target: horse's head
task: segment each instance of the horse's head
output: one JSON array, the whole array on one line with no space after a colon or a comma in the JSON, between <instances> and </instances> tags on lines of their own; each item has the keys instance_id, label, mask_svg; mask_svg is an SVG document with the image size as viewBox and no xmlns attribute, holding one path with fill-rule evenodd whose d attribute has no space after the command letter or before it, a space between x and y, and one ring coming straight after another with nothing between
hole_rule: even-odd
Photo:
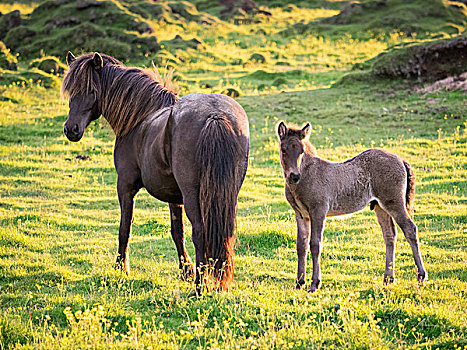
<instances>
[{"instance_id":1,"label":"horse's head","mask_svg":"<svg viewBox=\"0 0 467 350\"><path fill-rule=\"evenodd\" d=\"M311 125L308 123L301 128L287 127L283 121L278 124L277 133L279 139L280 151L280 159L286 181L290 184L295 184L299 182L301 174L300 173L300 166L304 151L304 146L303 141L307 139L311 130Z\"/></svg>"},{"instance_id":2,"label":"horse's head","mask_svg":"<svg viewBox=\"0 0 467 350\"><path fill-rule=\"evenodd\" d=\"M64 126L64 132L67 138L71 141L76 142L81 139L86 128L92 121L98 119L101 114L99 107L96 81L103 66L103 59L99 53L95 53L87 56L87 61L80 56L77 60L72 53L68 51L67 58L67 62L69 67L69 71L65 77L62 89L69 93L69 114Z\"/></svg>"}]
</instances>

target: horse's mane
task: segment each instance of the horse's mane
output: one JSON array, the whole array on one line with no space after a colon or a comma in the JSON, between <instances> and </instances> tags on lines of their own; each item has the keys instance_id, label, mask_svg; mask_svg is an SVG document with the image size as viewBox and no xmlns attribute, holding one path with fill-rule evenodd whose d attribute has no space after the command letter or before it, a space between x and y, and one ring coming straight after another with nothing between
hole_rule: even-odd
<instances>
[{"instance_id":1,"label":"horse's mane","mask_svg":"<svg viewBox=\"0 0 467 350\"><path fill-rule=\"evenodd\" d=\"M99 108L113 129L117 137L125 135L143 120L160 109L174 104L177 99L177 93L164 86L170 83L170 78L162 82L159 74L151 70L128 67L114 58L106 55L101 55L103 60L103 66L99 72L94 67L92 58L94 54L86 54L80 56L72 62L68 71L64 78L61 89L62 95L67 95L70 99L77 95L95 93L99 103Z\"/></svg>"}]
</instances>

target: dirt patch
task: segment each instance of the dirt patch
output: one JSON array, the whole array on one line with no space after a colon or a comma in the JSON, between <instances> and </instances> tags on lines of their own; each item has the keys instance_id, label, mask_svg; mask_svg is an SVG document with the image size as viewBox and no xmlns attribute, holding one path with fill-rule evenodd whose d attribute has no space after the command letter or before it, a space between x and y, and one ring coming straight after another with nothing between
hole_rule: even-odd
<instances>
[{"instance_id":1,"label":"dirt patch","mask_svg":"<svg viewBox=\"0 0 467 350\"><path fill-rule=\"evenodd\" d=\"M458 76L453 76L437 81L434 83L424 87L418 87L414 90L419 93L432 93L442 91L452 91L456 90L467 91L467 72L466 72ZM437 99L428 99L426 104L431 104L435 103Z\"/></svg>"}]
</instances>

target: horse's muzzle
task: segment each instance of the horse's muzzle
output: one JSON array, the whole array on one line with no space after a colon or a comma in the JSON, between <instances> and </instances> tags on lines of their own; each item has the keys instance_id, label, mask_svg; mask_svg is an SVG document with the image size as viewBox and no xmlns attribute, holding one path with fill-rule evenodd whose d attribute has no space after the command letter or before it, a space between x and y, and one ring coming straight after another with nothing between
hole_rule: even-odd
<instances>
[{"instance_id":1,"label":"horse's muzzle","mask_svg":"<svg viewBox=\"0 0 467 350\"><path fill-rule=\"evenodd\" d=\"M75 142L76 142L80 140L82 136L82 132L79 129L79 128L78 124L75 124L70 130L65 124L64 129L64 133L69 140Z\"/></svg>"},{"instance_id":2,"label":"horse's muzzle","mask_svg":"<svg viewBox=\"0 0 467 350\"><path fill-rule=\"evenodd\" d=\"M289 184L294 184L298 183L300 179L300 175L299 174L291 173L289 176L289 180L288 178Z\"/></svg>"}]
</instances>

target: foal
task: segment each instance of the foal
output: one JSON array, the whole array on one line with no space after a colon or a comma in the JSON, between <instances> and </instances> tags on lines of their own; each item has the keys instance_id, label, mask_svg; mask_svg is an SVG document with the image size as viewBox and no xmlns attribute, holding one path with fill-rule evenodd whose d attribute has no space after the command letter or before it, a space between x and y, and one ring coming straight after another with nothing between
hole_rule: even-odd
<instances>
[{"instance_id":1,"label":"foal","mask_svg":"<svg viewBox=\"0 0 467 350\"><path fill-rule=\"evenodd\" d=\"M396 234L395 221L402 230L411 247L418 272L418 280L421 284L425 278L426 273L420 253L417 228L410 216L413 210L415 186L413 170L409 164L398 156L379 149L369 149L342 163L335 163L318 157L315 148L308 140L311 129L309 122L302 128L291 126L287 127L284 122L279 122L277 130L280 147L280 157L285 179L285 196L295 212L297 224L297 242L298 266L296 288L298 289L306 283L306 257L310 246L313 263L312 281L309 291L314 293L321 285L320 268L320 258L322 247L322 238L326 217L350 214L363 209L368 203L375 212L383 233L386 249L386 259L384 283L392 282L394 278L394 269Z\"/></svg>"}]
</instances>

